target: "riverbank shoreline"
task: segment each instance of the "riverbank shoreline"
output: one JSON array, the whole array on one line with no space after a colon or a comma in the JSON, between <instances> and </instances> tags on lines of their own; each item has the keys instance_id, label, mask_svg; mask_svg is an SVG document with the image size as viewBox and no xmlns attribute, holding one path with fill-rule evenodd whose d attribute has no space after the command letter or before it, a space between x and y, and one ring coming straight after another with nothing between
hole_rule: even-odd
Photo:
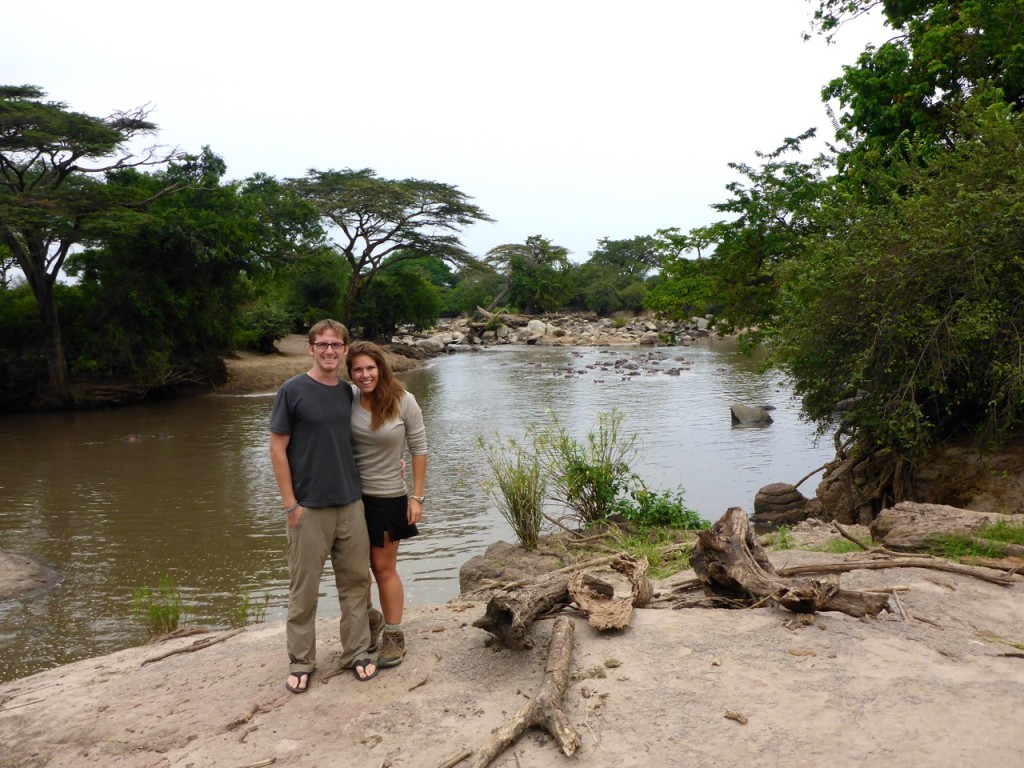
<instances>
[{"instance_id":1,"label":"riverbank shoreline","mask_svg":"<svg viewBox=\"0 0 1024 768\"><path fill-rule=\"evenodd\" d=\"M572 671L562 707L583 742L575 758L566 758L546 732L528 730L491 765L549 768L579 764L601 768L660 765L807 767L825 765L983 766L1020 764L1024 751L1017 714L1024 606L1018 585L1006 588L958 575L914 569L844 573L844 588L897 590L900 610L865 621L830 612L801 617L780 609L638 609L626 630L599 634L571 611L575 634ZM516 652L489 645L489 635L471 625L484 611L485 603L454 600L443 605L409 607L404 620L410 653L403 664L364 684L331 666L339 651L335 621L319 620L320 657L310 692L297 696L285 691L284 625L279 623L168 640L70 664L0 685L0 732L4 767L115 765L125 768L290 766L434 766L479 747L537 692L545 671L551 620L533 625L534 649ZM812 551L770 552L776 568L842 558Z\"/></svg>"},{"instance_id":2,"label":"riverbank shoreline","mask_svg":"<svg viewBox=\"0 0 1024 768\"><path fill-rule=\"evenodd\" d=\"M292 334L278 341L275 353L265 354L250 352L240 352L224 361L228 376L227 381L213 391L216 395L248 395L273 394L286 379L308 371L312 364L307 337L300 334ZM388 359L393 369L398 373L418 367L423 364L421 360L388 352Z\"/></svg>"}]
</instances>

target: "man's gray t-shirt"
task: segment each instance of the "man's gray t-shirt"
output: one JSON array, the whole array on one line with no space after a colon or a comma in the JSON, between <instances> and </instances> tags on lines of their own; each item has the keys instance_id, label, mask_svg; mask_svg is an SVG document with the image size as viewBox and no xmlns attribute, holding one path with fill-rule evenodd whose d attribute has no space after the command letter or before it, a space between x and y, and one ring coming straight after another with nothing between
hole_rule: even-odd
<instances>
[{"instance_id":1,"label":"man's gray t-shirt","mask_svg":"<svg viewBox=\"0 0 1024 768\"><path fill-rule=\"evenodd\" d=\"M336 386L321 384L305 373L286 380L277 393L271 414L270 427L272 432L291 435L287 453L296 500L305 507L343 506L361 499L361 484L351 445L351 390L346 382L340 380Z\"/></svg>"}]
</instances>

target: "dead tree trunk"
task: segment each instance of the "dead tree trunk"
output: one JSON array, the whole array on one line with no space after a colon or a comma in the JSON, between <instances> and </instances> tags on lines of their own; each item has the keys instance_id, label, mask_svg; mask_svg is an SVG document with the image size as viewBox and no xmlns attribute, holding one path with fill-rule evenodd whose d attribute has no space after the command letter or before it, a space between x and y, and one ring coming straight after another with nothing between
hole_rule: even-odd
<instances>
[{"instance_id":1,"label":"dead tree trunk","mask_svg":"<svg viewBox=\"0 0 1024 768\"><path fill-rule=\"evenodd\" d=\"M568 684L573 650L574 624L568 617L562 616L555 623L552 633L544 679L535 696L512 717L478 753L474 768L485 768L527 729L532 726L545 729L553 736L566 756L572 756L583 741L560 707Z\"/></svg>"},{"instance_id":2,"label":"dead tree trunk","mask_svg":"<svg viewBox=\"0 0 1024 768\"><path fill-rule=\"evenodd\" d=\"M607 559L610 567L626 576L630 583L630 597L616 597L612 585L585 571L579 570L570 577L569 569L563 569L527 582L517 582L506 585L502 591L489 599L484 616L476 620L473 625L490 633L506 647L516 650L533 647L533 643L528 634L530 624L539 617L576 602L584 612L591 614L591 625L596 629L621 628L628 625L633 608L647 606L653 595L653 588L646 575L647 559L637 560L624 552Z\"/></svg>"},{"instance_id":3,"label":"dead tree trunk","mask_svg":"<svg viewBox=\"0 0 1024 768\"><path fill-rule=\"evenodd\" d=\"M567 588L570 574L562 572L550 575L506 593L493 596L488 602L485 615L474 622L473 626L483 629L495 636L504 646L517 650L534 647L532 640L527 636L529 625L540 615L569 604L570 600Z\"/></svg>"},{"instance_id":4,"label":"dead tree trunk","mask_svg":"<svg viewBox=\"0 0 1024 768\"><path fill-rule=\"evenodd\" d=\"M888 594L841 590L837 582L815 579L791 579L778 576L763 549L755 540L746 514L741 508L733 507L709 530L699 532L698 541L691 556L693 570L702 583L706 595L721 598L733 604L749 607L771 601L795 612L805 613L826 610L836 610L856 617L877 615L888 603Z\"/></svg>"},{"instance_id":5,"label":"dead tree trunk","mask_svg":"<svg viewBox=\"0 0 1024 768\"><path fill-rule=\"evenodd\" d=\"M629 596L616 596L613 585L589 573L577 572L569 579L568 592L581 610L588 614L590 626L597 630L622 629L630 624L633 608L646 606L650 601L654 590L646 574L648 563L646 558L639 560L623 553L611 563L612 568L624 575L630 582L631 592Z\"/></svg>"}]
</instances>

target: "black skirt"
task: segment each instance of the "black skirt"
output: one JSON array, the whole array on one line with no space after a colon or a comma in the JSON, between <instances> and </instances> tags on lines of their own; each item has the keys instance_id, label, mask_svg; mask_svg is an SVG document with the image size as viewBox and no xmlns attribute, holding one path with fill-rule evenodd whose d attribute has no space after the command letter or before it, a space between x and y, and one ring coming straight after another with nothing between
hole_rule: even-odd
<instances>
[{"instance_id":1,"label":"black skirt","mask_svg":"<svg viewBox=\"0 0 1024 768\"><path fill-rule=\"evenodd\" d=\"M416 525L407 523L408 496L404 495L399 497L379 497L363 495L366 521L371 546L383 547L385 543L384 535L386 531L392 542L416 536L419 532Z\"/></svg>"}]
</instances>

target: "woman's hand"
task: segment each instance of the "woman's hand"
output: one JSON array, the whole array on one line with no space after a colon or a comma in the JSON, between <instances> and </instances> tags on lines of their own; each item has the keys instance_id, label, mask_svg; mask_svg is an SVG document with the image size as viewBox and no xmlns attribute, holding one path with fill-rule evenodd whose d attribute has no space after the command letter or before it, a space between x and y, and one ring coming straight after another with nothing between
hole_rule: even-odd
<instances>
[{"instance_id":1,"label":"woman's hand","mask_svg":"<svg viewBox=\"0 0 1024 768\"><path fill-rule=\"evenodd\" d=\"M407 520L410 525L418 524L422 520L423 504L421 500L414 497L410 497L407 509Z\"/></svg>"}]
</instances>

